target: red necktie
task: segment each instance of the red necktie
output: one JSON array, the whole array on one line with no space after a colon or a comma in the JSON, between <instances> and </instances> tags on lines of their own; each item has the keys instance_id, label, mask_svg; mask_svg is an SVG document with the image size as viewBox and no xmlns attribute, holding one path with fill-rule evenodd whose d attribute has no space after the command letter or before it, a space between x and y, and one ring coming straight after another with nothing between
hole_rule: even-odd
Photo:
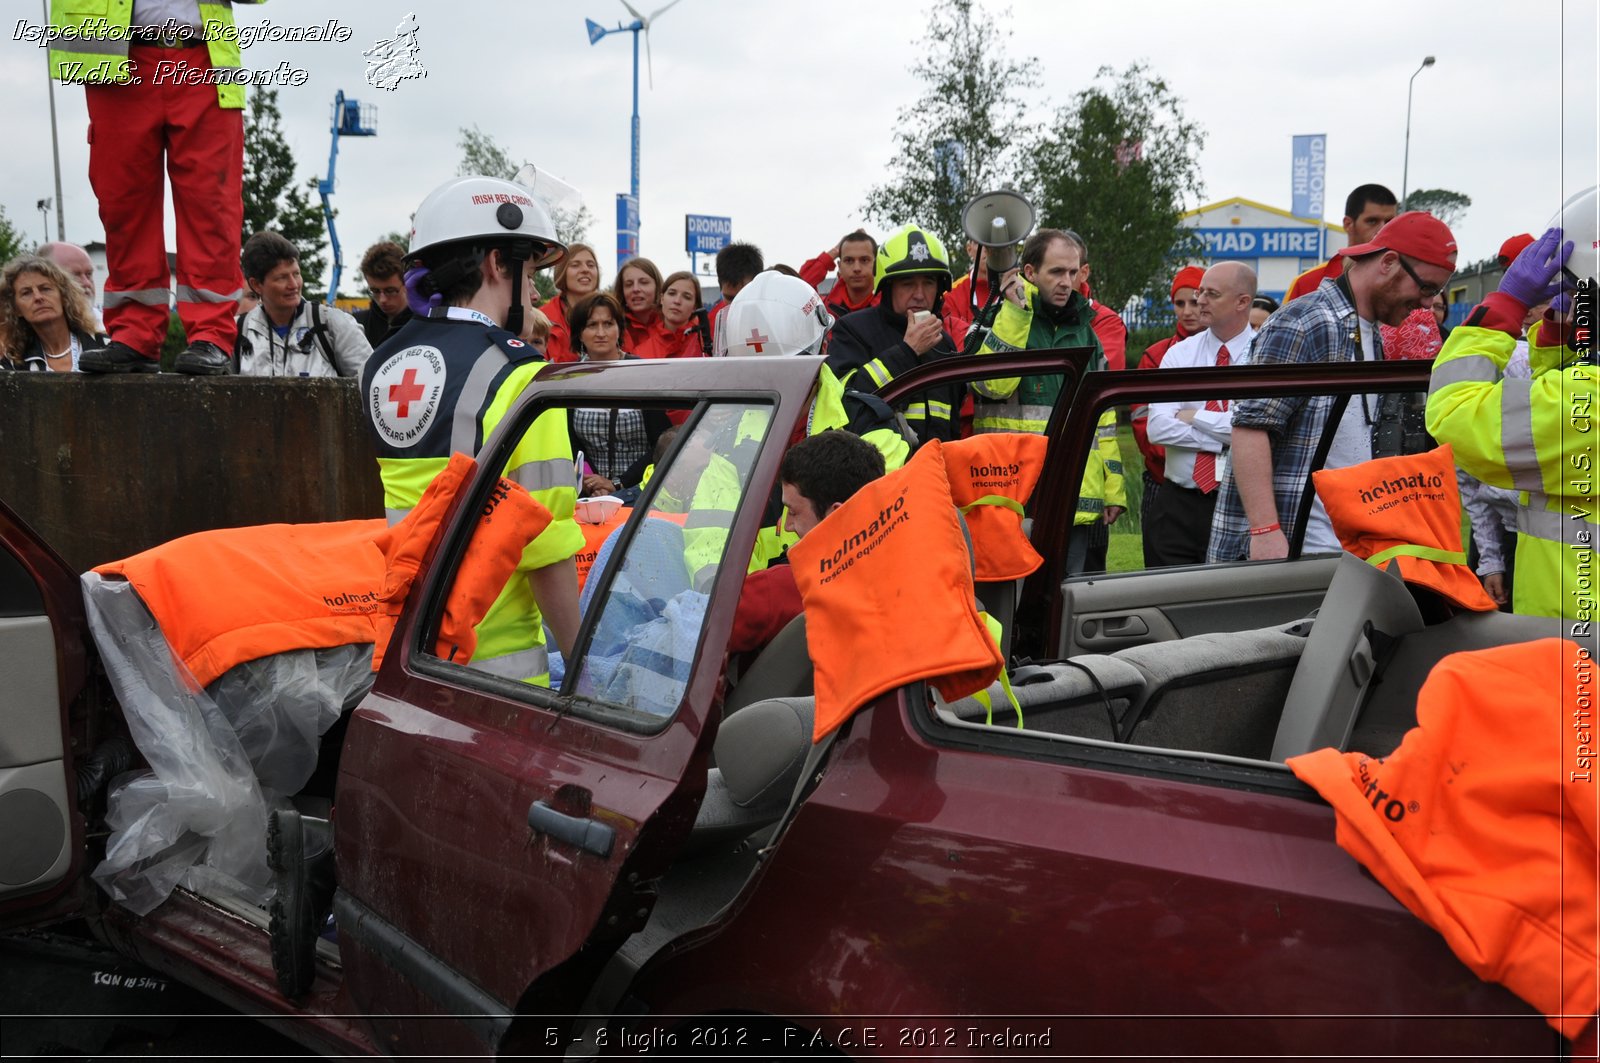
<instances>
[{"instance_id":1,"label":"red necktie","mask_svg":"<svg viewBox=\"0 0 1600 1063\"><path fill-rule=\"evenodd\" d=\"M1216 490L1218 484L1216 473L1216 455L1206 451L1196 453L1193 476L1196 486L1202 493L1209 494ZM1208 399L1204 408L1208 411L1220 412L1228 410L1227 399ZM1230 354L1225 344L1219 348L1215 364L1220 367L1230 365Z\"/></svg>"}]
</instances>

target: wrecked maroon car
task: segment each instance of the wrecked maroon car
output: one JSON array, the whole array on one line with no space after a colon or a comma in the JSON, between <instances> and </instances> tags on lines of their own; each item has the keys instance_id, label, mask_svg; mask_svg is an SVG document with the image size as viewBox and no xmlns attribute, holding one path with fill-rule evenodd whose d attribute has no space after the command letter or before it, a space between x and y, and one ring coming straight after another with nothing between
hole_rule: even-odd
<instances>
[{"instance_id":1,"label":"wrecked maroon car","mask_svg":"<svg viewBox=\"0 0 1600 1063\"><path fill-rule=\"evenodd\" d=\"M1417 688L1446 653L1561 634L1556 622L1501 614L1426 616L1393 594L1394 577L1348 555L1303 555L1280 561L1061 576L1077 491L1099 411L1171 396L1425 391L1428 363L1084 374L1087 351L1055 351L935 362L884 389L894 405L973 379L1053 372L1064 384L1028 520L1043 565L1025 581L977 585L988 612L1002 622L1018 706L943 699L917 681L865 704L828 739L812 742L812 668L801 617L757 655L726 653L734 612L785 448L809 413L820 359L739 359L548 367L505 420L425 553L377 673L361 672L311 747L312 769L299 791L269 797L333 809L337 890L310 992L291 1000L277 988L261 883L207 862L220 844L192 819L183 828L199 854L131 905L90 877L120 838L103 743L137 730L106 687L79 577L0 505L0 653L9 679L0 757L0 917L11 928L75 921L121 952L328 1053L763 1056L1169 1055L1562 1056L1565 1042L1523 1001L1478 977L1335 843L1333 812L1283 761L1323 746L1387 755L1414 723ZM611 406L679 411L682 432L586 578L579 644L546 689L515 682L437 653L442 613L506 453L535 416L549 409ZM714 566L703 580L672 570L693 531L680 505L714 462L739 497L713 529ZM860 655L894 655L896 632L888 631ZM143 873L171 854L171 844L127 866Z\"/></svg>"}]
</instances>

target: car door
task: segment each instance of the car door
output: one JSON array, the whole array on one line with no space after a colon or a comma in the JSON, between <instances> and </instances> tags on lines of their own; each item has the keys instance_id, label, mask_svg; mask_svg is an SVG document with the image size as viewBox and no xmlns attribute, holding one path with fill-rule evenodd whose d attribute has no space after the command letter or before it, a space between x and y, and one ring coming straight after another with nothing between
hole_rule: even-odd
<instances>
[{"instance_id":1,"label":"car door","mask_svg":"<svg viewBox=\"0 0 1600 1063\"><path fill-rule=\"evenodd\" d=\"M85 688L87 631L77 579L64 563L4 502L0 502L0 674L6 675L6 691L0 695L0 930L64 917L79 908L79 878L84 862L84 825L77 809L70 710Z\"/></svg>"},{"instance_id":2,"label":"car door","mask_svg":"<svg viewBox=\"0 0 1600 1063\"><path fill-rule=\"evenodd\" d=\"M958 357L928 362L878 388L878 396L897 410L929 401L946 402L958 407L974 385L1026 376L1047 380L1060 391L1046 434L1050 440L1045 467L1026 508L1034 541L1041 551L1051 538L1048 528L1063 520L1070 527L1072 512L1049 501L1057 494L1070 491L1069 503L1077 498L1081 461L1075 473L1064 468L1065 455L1060 442L1075 429L1069 414L1094 349L1090 348L1064 348ZM1015 656L1045 657L1045 610L1037 607L1031 619L1018 616L1018 587L980 583L977 588L979 598L1005 630L1006 648ZM1043 581L1037 572L1025 585L1042 594L1050 594L1054 584ZM1039 572L1059 572L1062 559L1047 557ZM958 432L969 436L973 429L967 416L960 416ZM1083 438L1092 439L1094 426L1087 425Z\"/></svg>"},{"instance_id":3,"label":"car door","mask_svg":"<svg viewBox=\"0 0 1600 1063\"><path fill-rule=\"evenodd\" d=\"M1238 631L1293 621L1310 614L1320 605L1334 570L1336 555L1302 556L1296 542L1287 561L1262 563L1205 564L1147 570L1137 548L1124 556L1124 570L1046 580L1040 573L1030 580L1023 600L1023 615L1048 632L1044 655L1053 658L1102 653L1209 632ZM1395 394L1426 392L1429 362L1397 361L1318 367L1309 373L1301 366L1168 369L1089 374L1074 395L1074 411L1058 445L1075 456L1052 466L1051 475L1061 478L1040 486L1038 520L1053 525L1070 518L1070 506L1097 411L1168 401L1342 393L1357 401L1364 392ZM1124 438L1123 457L1131 509L1120 525L1111 529L1111 541L1138 535L1142 490L1138 454L1127 446ZM1227 380L1227 395L1218 396L1218 380ZM1061 572L1048 562L1040 571Z\"/></svg>"},{"instance_id":4,"label":"car door","mask_svg":"<svg viewBox=\"0 0 1600 1063\"><path fill-rule=\"evenodd\" d=\"M429 555L371 694L355 712L343 752L334 812L340 883L335 907L350 996L398 1050L424 1053L560 1045L594 971L649 916L658 881L693 821L704 787L723 653L737 595L785 445L805 415L820 364L818 359L686 360L547 368L484 449L485 459ZM585 585L578 646L557 690L534 687L434 654L440 612L511 445L536 417L609 407L678 409L688 414L622 528L600 548ZM511 1022L518 1012L552 1016L531 1034Z\"/></svg>"}]
</instances>

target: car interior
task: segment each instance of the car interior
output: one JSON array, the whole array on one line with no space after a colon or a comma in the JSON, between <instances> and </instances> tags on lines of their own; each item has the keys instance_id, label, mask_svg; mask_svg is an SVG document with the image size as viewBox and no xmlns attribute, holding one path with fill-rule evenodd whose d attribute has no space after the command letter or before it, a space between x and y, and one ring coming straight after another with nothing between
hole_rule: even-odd
<instances>
[{"instance_id":1,"label":"car interior","mask_svg":"<svg viewBox=\"0 0 1600 1063\"><path fill-rule=\"evenodd\" d=\"M1058 635L1042 660L1018 659L1011 644L1022 582L975 586L981 605L1004 624L1009 678L1022 715L1016 718L998 681L985 694L946 703L930 689L925 693L930 735L1005 751L1069 757L1074 749L1161 755L1175 765L1221 763L1289 778L1285 760L1326 746L1387 756L1414 724L1417 693L1432 667L1450 653L1564 635L1559 619L1467 611L1349 553L1322 553L1273 562L1241 562L1067 576L1057 585ZM796 717L809 718L810 664L804 653L802 618L730 681L708 794L695 830L696 840L717 841L783 813L772 792L799 783L808 735L795 730ZM1379 443L1405 453L1432 447L1425 434L1403 432L1390 423ZM1392 391L1398 409L1417 409L1418 393Z\"/></svg>"},{"instance_id":2,"label":"car interior","mask_svg":"<svg viewBox=\"0 0 1600 1063\"><path fill-rule=\"evenodd\" d=\"M7 677L7 695L0 699L0 820L12 826L0 851L0 899L34 892L62 879L71 865L70 816L62 733L56 638L41 595L24 566L6 549L0 546L0 666Z\"/></svg>"}]
</instances>

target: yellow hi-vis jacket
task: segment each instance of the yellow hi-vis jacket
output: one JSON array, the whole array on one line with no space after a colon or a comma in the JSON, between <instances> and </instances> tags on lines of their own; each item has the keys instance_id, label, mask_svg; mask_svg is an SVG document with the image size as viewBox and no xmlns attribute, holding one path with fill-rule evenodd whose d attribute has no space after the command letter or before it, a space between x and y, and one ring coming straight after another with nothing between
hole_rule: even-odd
<instances>
[{"instance_id":1,"label":"yellow hi-vis jacket","mask_svg":"<svg viewBox=\"0 0 1600 1063\"><path fill-rule=\"evenodd\" d=\"M49 50L50 76L72 84L128 84L131 78L129 51L134 0L51 0L51 46ZM214 68L239 69L243 59L230 3L198 3L210 63ZM243 109L246 97L244 84L218 84L218 106L224 109ZM260 3L265 0L237 0Z\"/></svg>"},{"instance_id":2,"label":"yellow hi-vis jacket","mask_svg":"<svg viewBox=\"0 0 1600 1063\"><path fill-rule=\"evenodd\" d=\"M1541 345L1542 322L1529 333L1530 379L1500 378L1515 347L1515 339L1500 330L1463 325L1454 330L1435 361L1426 412L1427 429L1439 442L1451 444L1459 467L1485 483L1522 491L1517 516L1518 534L1513 608L1516 612L1593 622L1596 596L1594 552L1600 529L1597 519L1596 467L1600 460L1600 425L1595 424L1596 366L1575 364L1577 355L1570 347Z\"/></svg>"},{"instance_id":3,"label":"yellow hi-vis jacket","mask_svg":"<svg viewBox=\"0 0 1600 1063\"><path fill-rule=\"evenodd\" d=\"M970 384L975 397L974 432L1021 432L1044 434L1063 383L1058 373L1048 375L982 379ZM1093 346L1097 353L1089 368L1102 370L1107 366L1099 340L1092 328L1092 310L1080 294L1073 292L1072 299L1084 302L1077 323L1054 326L1033 311L1039 290L1024 279L1025 307L1018 307L1008 299L1001 304L993 326L977 353L984 354L1072 346ZM1086 525L1102 520L1106 506L1126 507L1122 458L1117 437L1117 418L1115 408L1103 412L1096 427L1096 449L1090 453L1081 485L1073 524Z\"/></svg>"},{"instance_id":4,"label":"yellow hi-vis jacket","mask_svg":"<svg viewBox=\"0 0 1600 1063\"><path fill-rule=\"evenodd\" d=\"M546 362L509 332L464 319L416 318L375 352L363 368L360 386L376 445L387 519L392 526L404 518L456 452L476 456ZM573 557L585 544L575 520L576 476L564 410L553 409L542 412L521 436L504 465L503 475L523 488L553 516L550 524L523 552L518 568L477 626L477 648L471 662L478 669L536 685L548 686L548 657L540 614L527 574ZM416 392L402 391L400 379L414 382Z\"/></svg>"}]
</instances>

